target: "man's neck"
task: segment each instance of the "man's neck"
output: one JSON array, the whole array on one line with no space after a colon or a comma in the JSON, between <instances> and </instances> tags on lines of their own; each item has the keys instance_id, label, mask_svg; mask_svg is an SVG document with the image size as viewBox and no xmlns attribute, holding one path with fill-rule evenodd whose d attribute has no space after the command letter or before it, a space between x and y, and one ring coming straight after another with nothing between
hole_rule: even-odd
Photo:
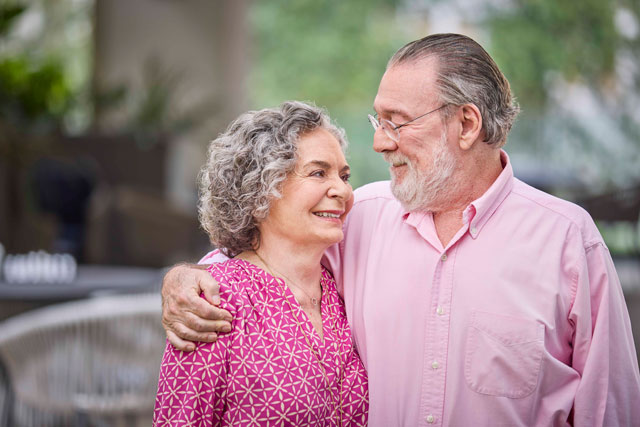
<instances>
[{"instance_id":1,"label":"man's neck","mask_svg":"<svg viewBox=\"0 0 640 427\"><path fill-rule=\"evenodd\" d=\"M446 247L463 225L463 213L470 203L484 195L502 172L503 167L499 151L493 153L489 158L473 160L459 169L460 175L453 177L458 183L455 194L451 196L441 208L432 210L435 228L442 245Z\"/></svg>"}]
</instances>

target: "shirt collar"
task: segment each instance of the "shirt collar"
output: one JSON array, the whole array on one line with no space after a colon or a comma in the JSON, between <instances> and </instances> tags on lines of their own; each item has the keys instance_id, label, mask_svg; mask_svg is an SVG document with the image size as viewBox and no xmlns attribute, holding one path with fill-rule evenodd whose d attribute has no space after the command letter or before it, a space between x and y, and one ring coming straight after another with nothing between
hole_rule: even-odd
<instances>
[{"instance_id":1,"label":"shirt collar","mask_svg":"<svg viewBox=\"0 0 640 427\"><path fill-rule=\"evenodd\" d=\"M482 196L471 202L463 212L463 224L469 224L469 234L475 239L478 235L483 227L498 207L504 200L511 191L513 187L513 170L507 153L501 149L500 158L503 166L503 170L498 177ZM421 223L425 216L431 216L431 212L410 212L402 208L402 216L406 224L416 227Z\"/></svg>"},{"instance_id":2,"label":"shirt collar","mask_svg":"<svg viewBox=\"0 0 640 427\"><path fill-rule=\"evenodd\" d=\"M503 170L495 181L483 195L474 201L467 207L463 213L463 223L469 223L469 231L472 237L475 239L489 219L511 191L513 187L513 170L507 153L501 149L500 158L503 166Z\"/></svg>"}]
</instances>

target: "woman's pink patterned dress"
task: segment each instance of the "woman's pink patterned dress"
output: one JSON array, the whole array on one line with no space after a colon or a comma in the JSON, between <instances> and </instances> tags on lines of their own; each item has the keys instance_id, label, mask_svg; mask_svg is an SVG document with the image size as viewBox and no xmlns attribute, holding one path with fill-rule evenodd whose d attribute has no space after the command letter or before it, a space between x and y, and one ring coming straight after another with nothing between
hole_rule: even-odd
<instances>
[{"instance_id":1,"label":"woman's pink patterned dress","mask_svg":"<svg viewBox=\"0 0 640 427\"><path fill-rule=\"evenodd\" d=\"M220 284L221 306L233 315L232 332L222 335L215 344L199 343L193 353L178 352L168 343L162 362L154 415L154 426L210 426L214 425L255 426L365 426L367 418L368 392L366 373L352 342L343 304L338 295L335 283L329 272L323 269L321 307L324 341L320 338L292 293L285 284L251 263L240 259L233 259L210 267L211 274ZM320 357L324 371L308 344L313 346Z\"/></svg>"}]
</instances>

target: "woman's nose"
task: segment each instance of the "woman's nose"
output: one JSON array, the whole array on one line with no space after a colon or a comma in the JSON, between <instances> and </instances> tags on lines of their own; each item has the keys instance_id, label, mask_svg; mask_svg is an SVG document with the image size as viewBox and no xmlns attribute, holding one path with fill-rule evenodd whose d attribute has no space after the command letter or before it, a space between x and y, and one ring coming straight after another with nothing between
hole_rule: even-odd
<instances>
[{"instance_id":1,"label":"woman's nose","mask_svg":"<svg viewBox=\"0 0 640 427\"><path fill-rule=\"evenodd\" d=\"M348 200L351 196L353 191L351 186L348 181L343 181L342 177L338 177L334 179L328 193L329 197L336 197L340 198L344 200Z\"/></svg>"}]
</instances>

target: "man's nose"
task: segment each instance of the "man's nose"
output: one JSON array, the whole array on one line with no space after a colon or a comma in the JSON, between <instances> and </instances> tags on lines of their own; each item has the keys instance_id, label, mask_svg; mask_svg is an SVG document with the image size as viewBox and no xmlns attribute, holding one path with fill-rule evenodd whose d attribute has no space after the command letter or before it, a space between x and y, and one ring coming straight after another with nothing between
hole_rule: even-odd
<instances>
[{"instance_id":1,"label":"man's nose","mask_svg":"<svg viewBox=\"0 0 640 427\"><path fill-rule=\"evenodd\" d=\"M397 148L397 144L387 135L382 127L379 127L375 132L373 136L373 150L379 153L383 153L389 151L395 151Z\"/></svg>"}]
</instances>

